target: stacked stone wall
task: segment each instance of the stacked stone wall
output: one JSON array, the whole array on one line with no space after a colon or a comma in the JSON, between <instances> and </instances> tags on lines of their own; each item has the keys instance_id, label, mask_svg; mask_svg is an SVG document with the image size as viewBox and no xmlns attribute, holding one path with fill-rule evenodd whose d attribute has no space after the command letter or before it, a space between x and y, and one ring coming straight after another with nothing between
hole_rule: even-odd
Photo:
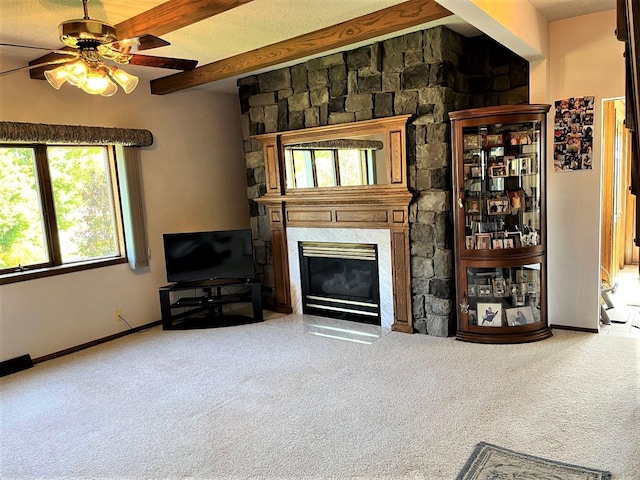
<instances>
[{"instance_id":1,"label":"stacked stone wall","mask_svg":"<svg viewBox=\"0 0 640 480\"><path fill-rule=\"evenodd\" d=\"M262 143L252 139L252 135L358 121L404 114L414 114L408 123L407 146L409 188L417 194L410 208L411 269L413 302L413 325L417 332L446 337L455 331L452 212L450 123L448 113L456 110L483 106L526 103L528 99L528 63L487 37L464 38L445 27L437 28L411 33L355 49L310 60L304 63L245 78L238 81L247 174L248 193L257 267L265 288L266 304L270 302L274 285L269 224L265 209L254 200L266 192Z\"/></svg>"}]
</instances>

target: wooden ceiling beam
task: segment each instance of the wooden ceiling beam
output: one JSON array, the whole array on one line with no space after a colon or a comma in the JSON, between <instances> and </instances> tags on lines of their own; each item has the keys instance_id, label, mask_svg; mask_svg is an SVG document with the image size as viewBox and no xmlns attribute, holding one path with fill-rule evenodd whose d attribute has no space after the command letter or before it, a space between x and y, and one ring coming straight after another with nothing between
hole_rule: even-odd
<instances>
[{"instance_id":1,"label":"wooden ceiling beam","mask_svg":"<svg viewBox=\"0 0 640 480\"><path fill-rule=\"evenodd\" d=\"M171 32L248 3L253 0L170 0L114 26L119 39L136 37L145 34L160 36ZM57 67L54 65L31 69L29 78L44 80L44 72L49 69ZM50 53L28 63L33 65L59 59L59 55Z\"/></svg>"},{"instance_id":2,"label":"wooden ceiling beam","mask_svg":"<svg viewBox=\"0 0 640 480\"><path fill-rule=\"evenodd\" d=\"M119 38L130 38L145 34L160 36L172 32L229 10L251 2L253 0L170 0L162 4L116 25L116 31Z\"/></svg>"},{"instance_id":3,"label":"wooden ceiling beam","mask_svg":"<svg viewBox=\"0 0 640 480\"><path fill-rule=\"evenodd\" d=\"M198 67L191 71L179 73L151 81L151 93L161 95L175 92L205 84L320 53L429 22L452 15L453 14L432 0L410 0L403 3L290 39Z\"/></svg>"}]
</instances>

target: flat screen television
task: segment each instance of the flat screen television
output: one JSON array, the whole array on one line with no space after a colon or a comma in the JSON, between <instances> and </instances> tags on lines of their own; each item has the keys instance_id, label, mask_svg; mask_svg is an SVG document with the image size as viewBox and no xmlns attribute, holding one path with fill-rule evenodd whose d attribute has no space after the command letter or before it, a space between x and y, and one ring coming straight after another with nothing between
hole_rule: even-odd
<instances>
[{"instance_id":1,"label":"flat screen television","mask_svg":"<svg viewBox=\"0 0 640 480\"><path fill-rule=\"evenodd\" d=\"M249 280L254 278L255 274L252 241L252 233L250 229L199 232L169 233L163 235L167 281L172 282L192 282L221 279L238 280Z\"/></svg>"}]
</instances>

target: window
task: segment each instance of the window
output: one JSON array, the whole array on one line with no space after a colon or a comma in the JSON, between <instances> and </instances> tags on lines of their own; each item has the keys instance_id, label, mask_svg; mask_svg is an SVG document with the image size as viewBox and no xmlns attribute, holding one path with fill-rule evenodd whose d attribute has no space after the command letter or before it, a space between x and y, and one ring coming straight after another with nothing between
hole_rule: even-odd
<instances>
[{"instance_id":1,"label":"window","mask_svg":"<svg viewBox=\"0 0 640 480\"><path fill-rule=\"evenodd\" d=\"M0 275L12 274L46 268L84 264L123 258L124 248L113 149L106 146L47 146L1 145L0 150Z\"/></svg>"}]
</instances>

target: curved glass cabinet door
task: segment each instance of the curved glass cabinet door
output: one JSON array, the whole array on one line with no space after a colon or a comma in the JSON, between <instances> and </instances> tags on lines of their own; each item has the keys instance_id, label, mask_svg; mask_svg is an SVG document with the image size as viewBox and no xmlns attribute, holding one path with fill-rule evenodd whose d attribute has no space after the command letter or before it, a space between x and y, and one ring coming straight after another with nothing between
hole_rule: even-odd
<instances>
[{"instance_id":1,"label":"curved glass cabinet door","mask_svg":"<svg viewBox=\"0 0 640 480\"><path fill-rule=\"evenodd\" d=\"M524 122L471 126L462 128L462 179L463 183L460 200L464 211L465 249L475 250L519 249L523 247L536 246L541 243L542 225L540 204L541 198L541 121Z\"/></svg>"}]
</instances>

